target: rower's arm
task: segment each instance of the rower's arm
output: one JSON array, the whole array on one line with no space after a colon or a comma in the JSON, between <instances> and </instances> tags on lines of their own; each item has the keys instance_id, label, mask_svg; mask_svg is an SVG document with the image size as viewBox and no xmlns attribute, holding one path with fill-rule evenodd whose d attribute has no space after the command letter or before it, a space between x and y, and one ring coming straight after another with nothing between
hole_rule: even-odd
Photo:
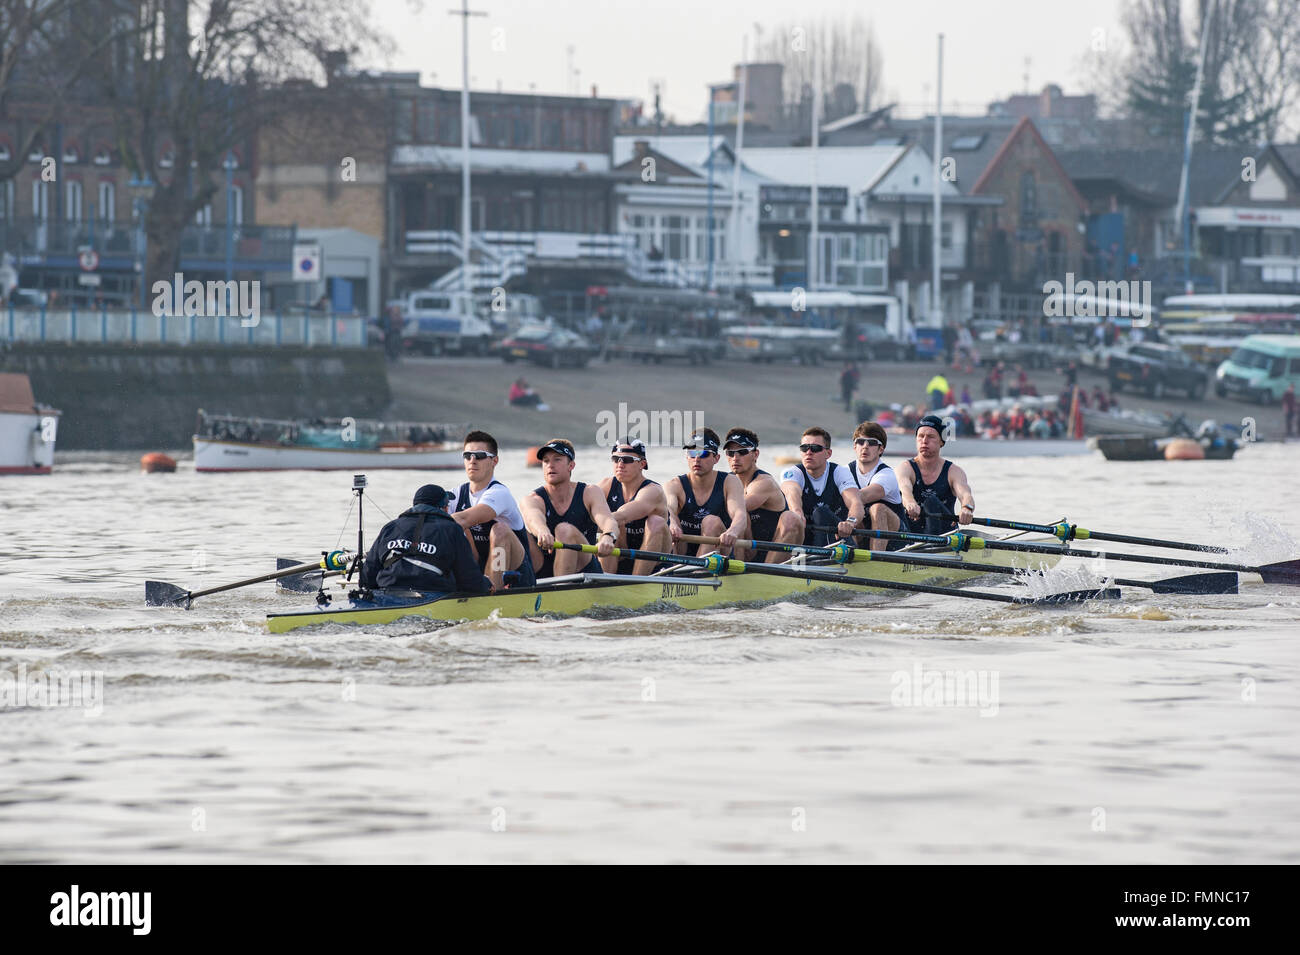
<instances>
[{"instance_id":1,"label":"rower's arm","mask_svg":"<svg viewBox=\"0 0 1300 955\"><path fill-rule=\"evenodd\" d=\"M461 527L465 528L495 520L498 513L489 505L485 503L480 503L461 511L456 512L451 516Z\"/></svg>"},{"instance_id":2,"label":"rower's arm","mask_svg":"<svg viewBox=\"0 0 1300 955\"><path fill-rule=\"evenodd\" d=\"M914 473L910 460L905 471L901 465L897 470L898 481L901 503L904 508L910 508L918 506L913 494L913 481Z\"/></svg>"},{"instance_id":3,"label":"rower's arm","mask_svg":"<svg viewBox=\"0 0 1300 955\"><path fill-rule=\"evenodd\" d=\"M873 482L860 489L859 495L864 508L869 508L871 504L884 499L886 495L885 489L881 484Z\"/></svg>"},{"instance_id":4,"label":"rower's arm","mask_svg":"<svg viewBox=\"0 0 1300 955\"><path fill-rule=\"evenodd\" d=\"M601 532L610 534L616 539L618 535L618 524L610 511L606 500L598 485L588 485L584 491L584 503L592 519Z\"/></svg>"},{"instance_id":5,"label":"rower's arm","mask_svg":"<svg viewBox=\"0 0 1300 955\"><path fill-rule=\"evenodd\" d=\"M780 486L783 494L790 509L799 514L803 514L802 492L802 488L794 482L788 480L782 482Z\"/></svg>"},{"instance_id":6,"label":"rower's arm","mask_svg":"<svg viewBox=\"0 0 1300 955\"><path fill-rule=\"evenodd\" d=\"M865 514L865 508L859 487L845 487L841 492L842 498L848 509L848 520L856 524L860 524Z\"/></svg>"},{"instance_id":7,"label":"rower's arm","mask_svg":"<svg viewBox=\"0 0 1300 955\"><path fill-rule=\"evenodd\" d=\"M732 519L729 529L736 537L744 537L748 531L748 511L746 507L745 490L738 477L733 474L729 474L724 481L724 493L728 511Z\"/></svg>"},{"instance_id":8,"label":"rower's arm","mask_svg":"<svg viewBox=\"0 0 1300 955\"><path fill-rule=\"evenodd\" d=\"M539 496L535 492L529 494L520 500L520 511L524 521L526 530L535 538L539 538L549 533L546 520L545 506Z\"/></svg>"},{"instance_id":9,"label":"rower's arm","mask_svg":"<svg viewBox=\"0 0 1300 955\"><path fill-rule=\"evenodd\" d=\"M620 524L625 524L645 518L661 510L664 505L664 494L660 486L654 485L647 485L641 489L634 499L625 503L611 514Z\"/></svg>"},{"instance_id":10,"label":"rower's arm","mask_svg":"<svg viewBox=\"0 0 1300 955\"><path fill-rule=\"evenodd\" d=\"M953 491L959 506L968 505L973 512L974 504L973 493L969 485L966 474L962 468L954 464L949 468L949 484Z\"/></svg>"},{"instance_id":11,"label":"rower's arm","mask_svg":"<svg viewBox=\"0 0 1300 955\"><path fill-rule=\"evenodd\" d=\"M665 482L663 486L670 527L676 527L680 532L679 513L684 502L681 498L680 489L680 482L673 480Z\"/></svg>"}]
</instances>

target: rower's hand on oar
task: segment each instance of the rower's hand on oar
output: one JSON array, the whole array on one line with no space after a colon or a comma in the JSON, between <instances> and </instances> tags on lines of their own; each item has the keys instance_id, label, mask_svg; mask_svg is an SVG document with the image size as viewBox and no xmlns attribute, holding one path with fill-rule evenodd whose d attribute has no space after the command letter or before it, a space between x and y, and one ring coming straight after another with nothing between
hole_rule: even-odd
<instances>
[{"instance_id":1,"label":"rower's hand on oar","mask_svg":"<svg viewBox=\"0 0 1300 955\"><path fill-rule=\"evenodd\" d=\"M958 511L957 518L959 525L970 525L973 517L973 509L966 507L963 507Z\"/></svg>"},{"instance_id":2,"label":"rower's hand on oar","mask_svg":"<svg viewBox=\"0 0 1300 955\"><path fill-rule=\"evenodd\" d=\"M909 518L913 520L918 520L921 514L921 509L919 504L913 502L905 505L905 511Z\"/></svg>"},{"instance_id":3,"label":"rower's hand on oar","mask_svg":"<svg viewBox=\"0 0 1300 955\"><path fill-rule=\"evenodd\" d=\"M837 523L837 535L839 539L852 541L856 527L855 522L851 520L844 520Z\"/></svg>"},{"instance_id":4,"label":"rower's hand on oar","mask_svg":"<svg viewBox=\"0 0 1300 955\"><path fill-rule=\"evenodd\" d=\"M553 535L548 531L535 536L539 549L543 551L550 551L554 549L555 539Z\"/></svg>"},{"instance_id":5,"label":"rower's hand on oar","mask_svg":"<svg viewBox=\"0 0 1300 955\"><path fill-rule=\"evenodd\" d=\"M670 535L672 543L677 544L682 541L683 534L683 530L680 524L676 521L672 521L670 524Z\"/></svg>"},{"instance_id":6,"label":"rower's hand on oar","mask_svg":"<svg viewBox=\"0 0 1300 955\"><path fill-rule=\"evenodd\" d=\"M596 553L598 557L606 557L611 556L614 546L615 541L614 537L607 533L603 533L597 538L596 547Z\"/></svg>"},{"instance_id":7,"label":"rower's hand on oar","mask_svg":"<svg viewBox=\"0 0 1300 955\"><path fill-rule=\"evenodd\" d=\"M718 536L718 553L730 553L738 538L736 534L729 530L725 530Z\"/></svg>"}]
</instances>

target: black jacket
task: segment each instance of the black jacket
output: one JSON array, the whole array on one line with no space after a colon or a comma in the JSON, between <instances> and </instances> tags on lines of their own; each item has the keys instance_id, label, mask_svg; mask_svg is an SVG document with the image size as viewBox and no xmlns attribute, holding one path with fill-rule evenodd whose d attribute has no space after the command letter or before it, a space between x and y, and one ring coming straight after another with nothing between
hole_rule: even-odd
<instances>
[{"instance_id":1,"label":"black jacket","mask_svg":"<svg viewBox=\"0 0 1300 955\"><path fill-rule=\"evenodd\" d=\"M463 529L445 510L422 504L413 506L381 529L365 559L361 573L361 585L366 588L399 588L423 591L486 593L491 589L490 581L482 574ZM416 565L412 560L435 567L441 573Z\"/></svg>"}]
</instances>

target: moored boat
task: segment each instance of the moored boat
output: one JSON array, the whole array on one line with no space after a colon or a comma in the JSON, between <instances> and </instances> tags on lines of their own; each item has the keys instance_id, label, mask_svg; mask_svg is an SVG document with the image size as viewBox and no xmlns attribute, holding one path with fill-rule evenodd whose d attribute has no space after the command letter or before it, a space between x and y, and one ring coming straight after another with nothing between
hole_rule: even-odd
<instances>
[{"instance_id":1,"label":"moored boat","mask_svg":"<svg viewBox=\"0 0 1300 955\"><path fill-rule=\"evenodd\" d=\"M58 423L60 412L36 402L28 375L19 373L2 373L0 377L0 474L50 474L52 470Z\"/></svg>"},{"instance_id":2,"label":"moored boat","mask_svg":"<svg viewBox=\"0 0 1300 955\"><path fill-rule=\"evenodd\" d=\"M382 422L360 419L277 420L242 416L208 414L200 410L198 430L193 439L196 472L266 471L271 470L453 469L461 466L461 439L469 425L460 423Z\"/></svg>"},{"instance_id":3,"label":"moored boat","mask_svg":"<svg viewBox=\"0 0 1300 955\"><path fill-rule=\"evenodd\" d=\"M816 591L858 592L874 588L816 578L748 574L720 576L688 569L673 569L670 576L580 574L554 579L537 586L484 595L428 594L408 591L340 600L337 605L267 615L268 630L277 634L317 624L381 625L411 616L446 622L544 615L578 615L600 610L649 610L668 606L688 610L777 601L804 596ZM821 573L842 571L845 577L915 584L967 581L985 574L988 566L1032 568L1055 565L1060 556L980 549L955 555L948 551L921 549L914 552L932 562L927 564L862 562L843 564L808 562L807 569Z\"/></svg>"}]
</instances>

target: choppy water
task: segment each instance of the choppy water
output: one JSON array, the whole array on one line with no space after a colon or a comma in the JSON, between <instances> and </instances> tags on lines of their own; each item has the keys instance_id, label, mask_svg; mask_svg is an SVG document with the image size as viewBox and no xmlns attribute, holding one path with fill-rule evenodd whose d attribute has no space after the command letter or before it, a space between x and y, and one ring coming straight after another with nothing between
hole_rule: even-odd
<instances>
[{"instance_id":1,"label":"choppy water","mask_svg":"<svg viewBox=\"0 0 1300 955\"><path fill-rule=\"evenodd\" d=\"M266 584L198 600L190 612L144 608L143 580L166 579L194 589L271 570L275 555L309 558L323 548L355 545L347 474L140 475L130 455L60 459L53 477L0 480L0 691L21 673L87 673L83 707L1 706L0 862L678 861L1295 862L1299 856L1300 590L1246 583L1240 596L1171 597L1130 590L1117 605L1063 608L1005 607L951 598L907 597L605 620L488 621L439 629L428 622L268 635L263 614L301 603ZM1100 529L1233 543L1246 563L1300 556L1300 519L1292 505L1297 449L1255 445L1230 462L1116 464L1093 458L968 462L982 515L1049 521L1064 517ZM368 499L396 515L422 478L373 471ZM539 483L513 450L497 474L519 492ZM933 686L946 670L972 675L969 695ZM592 449L581 457L579 479L600 477L606 457ZM652 456L652 476L663 479L677 455ZM1120 575L1159 577L1162 569L1126 564ZM367 507L367 528L377 530L383 516Z\"/></svg>"}]
</instances>

